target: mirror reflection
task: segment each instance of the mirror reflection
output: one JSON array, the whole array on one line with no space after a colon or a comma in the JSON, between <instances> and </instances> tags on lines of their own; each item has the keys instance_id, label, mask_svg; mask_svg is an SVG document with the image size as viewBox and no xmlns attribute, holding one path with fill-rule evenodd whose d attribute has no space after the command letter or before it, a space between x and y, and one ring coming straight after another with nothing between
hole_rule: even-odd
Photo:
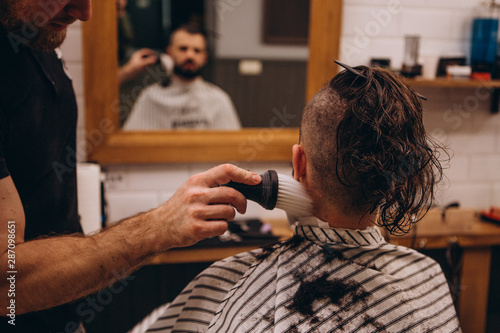
<instances>
[{"instance_id":1,"label":"mirror reflection","mask_svg":"<svg viewBox=\"0 0 500 333\"><path fill-rule=\"evenodd\" d=\"M243 127L298 127L301 111L305 103L305 87L308 50L307 45L309 1L287 2L283 0L230 1L220 0L117 0L119 42L120 122L124 130L162 130L195 129L237 130Z\"/></svg>"}]
</instances>

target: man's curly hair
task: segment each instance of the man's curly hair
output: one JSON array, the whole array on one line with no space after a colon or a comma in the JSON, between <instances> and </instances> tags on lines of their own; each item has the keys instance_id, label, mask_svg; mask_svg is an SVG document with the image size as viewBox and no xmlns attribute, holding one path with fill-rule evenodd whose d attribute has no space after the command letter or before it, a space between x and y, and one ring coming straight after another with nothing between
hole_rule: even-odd
<instances>
[{"instance_id":1,"label":"man's curly hair","mask_svg":"<svg viewBox=\"0 0 500 333\"><path fill-rule=\"evenodd\" d=\"M442 178L442 169L439 159L439 153L442 149L427 136L423 125L421 99L409 85L398 75L384 69L359 66L355 68L363 77L349 71L343 71L337 75L317 93L304 109L301 126L301 139L313 168L312 177L314 183L326 200L335 202L347 213L369 213L378 212L377 224L384 227L393 234L402 234L407 232L413 224L424 216L431 205L434 195L434 184Z\"/></svg>"}]
</instances>

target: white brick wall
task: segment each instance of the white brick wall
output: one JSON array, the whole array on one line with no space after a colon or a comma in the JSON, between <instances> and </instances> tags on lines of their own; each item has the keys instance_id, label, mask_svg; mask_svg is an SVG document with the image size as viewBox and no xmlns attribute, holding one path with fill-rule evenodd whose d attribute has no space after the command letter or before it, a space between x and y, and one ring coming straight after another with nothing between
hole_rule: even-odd
<instances>
[{"instance_id":1,"label":"white brick wall","mask_svg":"<svg viewBox=\"0 0 500 333\"><path fill-rule=\"evenodd\" d=\"M199 163L201 164L148 165L108 166L106 173L106 189L108 205L108 221L116 221L135 213L148 210L155 207L169 199L175 192L191 175L208 170L217 164ZM291 175L291 163L240 163L236 165L245 169L249 169L260 174L269 169L273 169L282 174ZM267 211L251 201L248 206L247 212L243 217L247 218L268 217L285 217L284 213L279 211L273 212ZM243 215L237 214L238 218Z\"/></svg>"},{"instance_id":2,"label":"white brick wall","mask_svg":"<svg viewBox=\"0 0 500 333\"><path fill-rule=\"evenodd\" d=\"M461 55L467 55L471 36L471 21L479 0L440 1L426 0L345 0L341 44L341 59L351 64L368 64L371 57L383 57L391 59L393 67L398 68L402 65L405 35L420 35L420 54Z\"/></svg>"},{"instance_id":3,"label":"white brick wall","mask_svg":"<svg viewBox=\"0 0 500 333\"><path fill-rule=\"evenodd\" d=\"M483 209L495 204L500 205L498 193L500 174L500 156L498 149L500 123L500 114L490 114L489 108L490 98L483 98L483 90L457 88L450 89L444 88L437 89L427 88L417 89L429 99L425 102L424 121L427 130L437 139L447 146L451 157L450 162L445 164L445 178L439 188L438 200L441 205L454 201L459 201L462 206Z\"/></svg>"},{"instance_id":4,"label":"white brick wall","mask_svg":"<svg viewBox=\"0 0 500 333\"><path fill-rule=\"evenodd\" d=\"M85 129L84 113L85 107L83 81L82 44L81 22L78 21L69 27L66 40L61 47L61 51L63 52L63 59L72 79L77 101L79 113L78 113L77 136L77 142L81 143L84 137ZM77 156L78 162L83 162L83 154L78 152ZM82 145L78 144L79 148Z\"/></svg>"},{"instance_id":5,"label":"white brick wall","mask_svg":"<svg viewBox=\"0 0 500 333\"><path fill-rule=\"evenodd\" d=\"M390 57L395 68L402 64L405 34L416 33L421 35L420 54L461 55L469 56L472 17L481 0L345 0L342 37L342 52L341 59L350 64L368 64L371 57ZM440 205L457 200L465 207L481 209L500 204L500 115L489 113L489 96L484 97L484 90L453 88L418 88L419 92L430 99L425 103L424 122L429 132L449 146L452 157L448 167L445 171L446 179L439 187L438 196ZM167 200L190 175L208 169L212 164L189 164L161 165L133 165L108 167L106 187L110 221L115 221L132 214L152 208ZM84 134L81 44L81 28L78 24L70 28L67 41L62 47L69 69L72 74L80 108L79 137ZM276 169L281 173L291 174L290 163L244 163L239 166L259 172L269 169ZM251 202L246 217L284 216L283 212L269 212Z\"/></svg>"}]
</instances>

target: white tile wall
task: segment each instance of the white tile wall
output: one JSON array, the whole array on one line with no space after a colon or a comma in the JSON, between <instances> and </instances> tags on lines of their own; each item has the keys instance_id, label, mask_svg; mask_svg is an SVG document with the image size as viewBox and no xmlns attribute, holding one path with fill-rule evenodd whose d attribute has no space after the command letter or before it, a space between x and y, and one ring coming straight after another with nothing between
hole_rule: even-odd
<instances>
[{"instance_id":1,"label":"white tile wall","mask_svg":"<svg viewBox=\"0 0 500 333\"><path fill-rule=\"evenodd\" d=\"M466 182L462 183L458 182L451 182L449 189L448 189L442 193L442 198L440 204L445 205L451 202L458 201L462 207L470 207L479 209L483 209L489 207L493 204L492 196L493 190L491 182L479 182Z\"/></svg>"},{"instance_id":2,"label":"white tile wall","mask_svg":"<svg viewBox=\"0 0 500 333\"><path fill-rule=\"evenodd\" d=\"M446 204L452 201L459 201L462 205L479 209L487 207L494 204L499 205L498 197L493 196L493 182L498 180L500 167L500 154L498 154L498 142L500 114L490 114L490 93L483 90L457 88L449 89L431 89L427 88L418 90L430 99L425 103L424 122L427 130L448 147L451 159L444 171L445 178L440 187L438 198L439 204Z\"/></svg>"},{"instance_id":3,"label":"white tile wall","mask_svg":"<svg viewBox=\"0 0 500 333\"><path fill-rule=\"evenodd\" d=\"M81 63L82 52L81 33L81 22L78 21L73 24L69 28L67 32L67 36L65 41L61 48L64 53L64 57L67 62Z\"/></svg>"},{"instance_id":4,"label":"white tile wall","mask_svg":"<svg viewBox=\"0 0 500 333\"><path fill-rule=\"evenodd\" d=\"M426 6L424 7L446 8L449 12L457 9L462 10L474 10L477 6L478 1L464 0L441 0L437 1L433 0L429 0L425 3L424 1L409 0L405 0L408 4L412 4L419 7Z\"/></svg>"},{"instance_id":5,"label":"white tile wall","mask_svg":"<svg viewBox=\"0 0 500 333\"><path fill-rule=\"evenodd\" d=\"M344 10L341 59L351 64L367 64L371 57L391 57L395 68L401 65L404 48L404 33L421 33L421 54L436 53L443 55L468 55L470 44L470 24L479 0L344 0ZM464 206L480 209L500 204L500 115L492 115L489 111L489 95L473 89L418 88L419 92L430 98L425 104L424 121L428 131L450 146L452 155L449 166L445 171L446 179L439 187L438 196L440 205L457 200ZM107 167L107 177L106 186L109 217L112 222L132 214L152 208L167 200L190 175L207 170L212 164L201 163L197 164L153 165L130 165ZM81 49L81 24L70 27L67 40L62 48L67 63L73 77L81 115L84 110ZM281 173L291 174L290 163L240 163L240 166L260 173L268 169L276 169ZM282 212L269 212L254 203L250 203L245 217L285 216ZM85 134L83 117L79 117L79 142ZM387 11L392 8L392 16L383 16ZM457 111L461 105L462 112Z\"/></svg>"},{"instance_id":6,"label":"white tile wall","mask_svg":"<svg viewBox=\"0 0 500 333\"><path fill-rule=\"evenodd\" d=\"M363 32L368 37L396 37L400 35L401 20L402 16L399 9L391 10L385 6L375 9L372 7L363 5L361 6L346 6L344 10L344 15L346 15L342 23L342 34L348 36L355 36Z\"/></svg>"},{"instance_id":7,"label":"white tile wall","mask_svg":"<svg viewBox=\"0 0 500 333\"><path fill-rule=\"evenodd\" d=\"M78 21L69 27L66 40L61 47L65 64L72 79L77 101L79 113L78 117L77 130L77 146L82 146L85 134L85 126L84 115L85 105L83 83L82 49L81 26L81 22ZM83 154L78 153L77 158L78 162L83 162L85 159Z\"/></svg>"},{"instance_id":8,"label":"white tile wall","mask_svg":"<svg viewBox=\"0 0 500 333\"><path fill-rule=\"evenodd\" d=\"M496 153L500 154L500 126L498 126L497 135L497 146Z\"/></svg>"},{"instance_id":9,"label":"white tile wall","mask_svg":"<svg viewBox=\"0 0 500 333\"><path fill-rule=\"evenodd\" d=\"M500 182L496 182L493 186L493 191L492 202L498 206L498 203L500 203Z\"/></svg>"},{"instance_id":10,"label":"white tile wall","mask_svg":"<svg viewBox=\"0 0 500 333\"><path fill-rule=\"evenodd\" d=\"M106 169L105 189L107 194L108 214L108 221L113 222L133 214L150 209L168 200L175 192L191 175L207 170L216 165L205 163L197 164L167 165L143 165L109 166ZM235 163L239 167L261 173L269 169L275 170L281 174L290 175L292 171L290 163ZM281 211L267 211L256 203L250 202L244 215L237 213L237 218L256 218L260 217L273 218L284 218L285 214Z\"/></svg>"},{"instance_id":11,"label":"white tile wall","mask_svg":"<svg viewBox=\"0 0 500 333\"><path fill-rule=\"evenodd\" d=\"M471 160L471 164L470 168L471 174L471 180L484 181L500 181L500 156L491 155L490 153L486 155L480 155L474 156Z\"/></svg>"},{"instance_id":12,"label":"white tile wall","mask_svg":"<svg viewBox=\"0 0 500 333\"><path fill-rule=\"evenodd\" d=\"M397 68L401 66L404 48L404 35L421 35L420 46L420 54L437 53L450 56L468 55L471 35L470 27L475 10L478 6L479 0L442 1L422 0L398 0L380 1L358 0L345 0L344 5L344 14L342 28L342 41L341 59L353 64L368 64L371 57L387 57L391 59L393 67Z\"/></svg>"},{"instance_id":13,"label":"white tile wall","mask_svg":"<svg viewBox=\"0 0 500 333\"><path fill-rule=\"evenodd\" d=\"M130 191L116 192L110 192L106 199L107 204L108 224L110 225L122 219L136 214L140 212L144 212L156 207L160 204L160 200L159 193L152 191L144 191L128 190Z\"/></svg>"},{"instance_id":14,"label":"white tile wall","mask_svg":"<svg viewBox=\"0 0 500 333\"><path fill-rule=\"evenodd\" d=\"M410 10L403 8L401 12L401 20L402 24L399 36L403 35L419 35L423 38L430 38L442 39L449 38L450 36L453 18L449 13L448 9L419 8Z\"/></svg>"},{"instance_id":15,"label":"white tile wall","mask_svg":"<svg viewBox=\"0 0 500 333\"><path fill-rule=\"evenodd\" d=\"M465 182L470 181L471 175L470 168L470 158L466 155L454 155L449 162L442 163L446 177L445 182L450 182L454 183Z\"/></svg>"},{"instance_id":16,"label":"white tile wall","mask_svg":"<svg viewBox=\"0 0 500 333\"><path fill-rule=\"evenodd\" d=\"M136 190L156 190L160 191L175 190L188 180L191 173L188 168L180 168L176 165L151 165L147 166L136 166L128 168L128 172L129 188Z\"/></svg>"}]
</instances>

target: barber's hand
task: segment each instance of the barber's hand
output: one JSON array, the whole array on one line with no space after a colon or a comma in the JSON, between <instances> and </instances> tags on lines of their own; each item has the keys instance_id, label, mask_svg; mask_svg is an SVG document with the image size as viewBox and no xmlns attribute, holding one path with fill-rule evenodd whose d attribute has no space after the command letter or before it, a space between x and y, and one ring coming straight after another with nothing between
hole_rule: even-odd
<instances>
[{"instance_id":1,"label":"barber's hand","mask_svg":"<svg viewBox=\"0 0 500 333\"><path fill-rule=\"evenodd\" d=\"M158 53L153 50L144 48L134 52L128 62L132 68L139 72L141 72L146 69L147 66L154 65L158 60Z\"/></svg>"},{"instance_id":2,"label":"barber's hand","mask_svg":"<svg viewBox=\"0 0 500 333\"><path fill-rule=\"evenodd\" d=\"M147 67L155 64L158 60L158 54L153 50L144 48L134 52L130 58L128 62L119 69L119 78L120 84L133 79L138 75L144 71Z\"/></svg>"},{"instance_id":3,"label":"barber's hand","mask_svg":"<svg viewBox=\"0 0 500 333\"><path fill-rule=\"evenodd\" d=\"M225 164L213 168L205 172L190 177L188 181L180 187L170 200L149 213L154 215L153 219L159 222L158 229L164 241L163 249L174 247L189 246L205 238L223 234L228 228L227 222L235 217L234 207L242 214L246 211L247 202L243 194L229 187L219 186L232 181L252 185L260 184L261 177L255 173L244 170L229 164Z\"/></svg>"}]
</instances>

